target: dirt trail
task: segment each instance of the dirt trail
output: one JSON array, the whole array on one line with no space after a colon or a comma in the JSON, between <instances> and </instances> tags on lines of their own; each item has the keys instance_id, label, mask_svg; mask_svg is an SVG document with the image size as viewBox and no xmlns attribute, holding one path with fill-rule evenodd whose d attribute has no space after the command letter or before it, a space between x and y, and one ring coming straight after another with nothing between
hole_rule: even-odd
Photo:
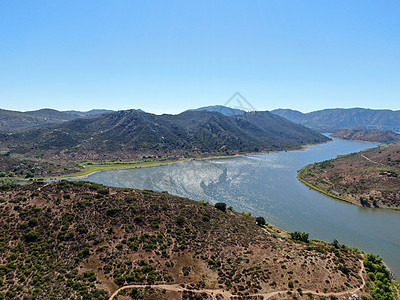
<instances>
[{"instance_id":1,"label":"dirt trail","mask_svg":"<svg viewBox=\"0 0 400 300\"><path fill-rule=\"evenodd\" d=\"M362 260L358 261L360 262L361 268L359 272L359 276L361 277L363 283L360 287L345 291L339 292L333 293L335 292L326 293L318 292L318 293L312 290L303 290L302 293L305 294L310 293L317 296L328 297L332 295L337 296L342 296L348 294L353 294L358 292L365 287L366 283L364 278L363 273L365 270L364 264ZM266 299L271 298L269 297L275 296L281 294L287 293L289 290L285 290L283 291L279 291L268 293L250 295L253 296L262 296Z\"/></svg>"},{"instance_id":2,"label":"dirt trail","mask_svg":"<svg viewBox=\"0 0 400 300\"><path fill-rule=\"evenodd\" d=\"M382 164L372 160L364 155L365 154L361 154L362 157L368 161L372 163L382 165Z\"/></svg>"},{"instance_id":3,"label":"dirt trail","mask_svg":"<svg viewBox=\"0 0 400 300\"><path fill-rule=\"evenodd\" d=\"M180 292L188 291L196 293L206 293L210 295L213 299L217 299L217 294L221 295L225 299L229 299L232 297L238 296L227 291L218 289L204 289L194 290L185 288L177 284L157 284L155 285L130 285L124 286L116 290L111 296L108 300L113 300L117 296L119 292L126 289L135 288L139 288L150 287L156 289L162 289L171 291ZM365 287L366 283L363 274L365 270L364 264L362 260L360 260L361 270L360 268L359 275L362 280L362 284L360 287L345 291L333 293L335 292L328 293L316 292L312 290L302 290L303 294L311 293L317 296L329 297L331 295L338 296L342 296L348 294L352 294L356 293ZM274 296L281 294L286 294L289 290L284 290L280 291L276 291L268 293L260 293L249 295L250 296L261 296L265 298L263 299L268 299Z\"/></svg>"},{"instance_id":4,"label":"dirt trail","mask_svg":"<svg viewBox=\"0 0 400 300\"><path fill-rule=\"evenodd\" d=\"M41 189L51 184L53 182L48 182L43 185L39 187L38 186L38 191L41 191Z\"/></svg>"},{"instance_id":5,"label":"dirt trail","mask_svg":"<svg viewBox=\"0 0 400 300\"><path fill-rule=\"evenodd\" d=\"M220 294L225 299L230 299L230 297L234 296L234 295L227 291L216 289L205 289L195 290L184 288L177 284L157 284L155 285L130 285L124 286L120 288L113 293L109 299L110 300L114 299L115 296L121 291L126 289L135 288L141 288L150 287L156 289L162 289L171 291L180 292L188 291L196 293L206 293L212 296L213 299L217 299L217 295Z\"/></svg>"}]
</instances>

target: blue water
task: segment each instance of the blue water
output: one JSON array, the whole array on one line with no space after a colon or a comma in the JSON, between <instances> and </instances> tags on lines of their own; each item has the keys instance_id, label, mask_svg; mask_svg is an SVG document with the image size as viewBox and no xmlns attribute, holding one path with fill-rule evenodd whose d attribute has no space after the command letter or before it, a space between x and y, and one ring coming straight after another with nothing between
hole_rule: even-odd
<instances>
[{"instance_id":1,"label":"blue water","mask_svg":"<svg viewBox=\"0 0 400 300\"><path fill-rule=\"evenodd\" d=\"M134 169L104 171L89 175L88 180L106 185L163 191L197 200L204 200L212 203L223 202L239 211L251 212L254 216L263 216L268 222L288 231L298 230L310 233L310 237L330 241L336 239L341 243L359 248L382 256L391 269L396 278L400 278L400 213L395 211L363 208L332 199L310 189L296 179L297 171L307 164L332 158L341 155L377 146L375 144L335 139L327 144L310 146L307 150L264 154L234 158L188 161L167 165Z\"/></svg>"}]
</instances>

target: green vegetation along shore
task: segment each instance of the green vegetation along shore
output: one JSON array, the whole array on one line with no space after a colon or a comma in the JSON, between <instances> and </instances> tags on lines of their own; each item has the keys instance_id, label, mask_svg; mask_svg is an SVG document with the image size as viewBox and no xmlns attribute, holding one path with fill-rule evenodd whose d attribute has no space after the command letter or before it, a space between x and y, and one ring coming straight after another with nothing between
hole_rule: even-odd
<instances>
[{"instance_id":1,"label":"green vegetation along shore","mask_svg":"<svg viewBox=\"0 0 400 300\"><path fill-rule=\"evenodd\" d=\"M353 203L351 201L330 192L326 190L324 190L315 186L309 182L302 178L306 177L312 164L308 164L310 165L307 165L300 170L297 175L298 180L300 181L312 189L317 191L330 197L335 199L349 203Z\"/></svg>"},{"instance_id":2,"label":"green vegetation along shore","mask_svg":"<svg viewBox=\"0 0 400 300\"><path fill-rule=\"evenodd\" d=\"M169 160L166 158L156 158L154 159L146 159L134 161L115 161L109 162L105 161L97 162L99 161L88 162L90 161L85 161L75 164L80 168L84 169L76 173L66 174L68 175L61 175L54 178L84 177L93 173L106 170L121 169L134 168L154 166L173 163L184 160Z\"/></svg>"},{"instance_id":3,"label":"green vegetation along shore","mask_svg":"<svg viewBox=\"0 0 400 300\"><path fill-rule=\"evenodd\" d=\"M44 159L34 159L20 155L10 154L7 152L0 153L0 184L20 182L25 182L38 180L59 179L75 177L85 178L87 176L96 172L107 170L135 168L156 166L160 165L192 160L224 159L250 155L275 152L292 151L297 151L306 149L308 145L304 145L298 149L275 151L263 151L243 153L231 155L226 154L209 156L184 158L168 157L160 157L148 156L138 160L134 160L126 161L118 159L110 161L90 161L86 160L77 162L71 161L52 161Z\"/></svg>"}]
</instances>

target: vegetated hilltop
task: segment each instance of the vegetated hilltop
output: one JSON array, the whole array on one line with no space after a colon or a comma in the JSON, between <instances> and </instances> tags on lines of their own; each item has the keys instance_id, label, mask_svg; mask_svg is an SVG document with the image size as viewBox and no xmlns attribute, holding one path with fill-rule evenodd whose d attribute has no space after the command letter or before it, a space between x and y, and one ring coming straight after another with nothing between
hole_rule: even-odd
<instances>
[{"instance_id":1,"label":"vegetated hilltop","mask_svg":"<svg viewBox=\"0 0 400 300\"><path fill-rule=\"evenodd\" d=\"M0 131L18 130L24 128L39 126L47 124L62 123L76 118L76 116L66 113L51 109L43 109L35 111L27 112L23 112L4 110L0 109Z\"/></svg>"},{"instance_id":2,"label":"vegetated hilltop","mask_svg":"<svg viewBox=\"0 0 400 300\"><path fill-rule=\"evenodd\" d=\"M250 152L298 149L305 145L325 142L330 139L301 125L295 124L283 118L267 112L248 113L235 116L226 116L217 112L197 111L189 111L176 115L156 115L135 110L129 110L105 114L96 118L86 119L77 119L61 124L32 129L12 134L3 134L0 139L0 150L6 151L11 154L22 154L26 156L49 159L77 161L87 159L91 160L140 159L144 156L156 156L180 158L185 157L198 157L214 155L229 155Z\"/></svg>"},{"instance_id":3,"label":"vegetated hilltop","mask_svg":"<svg viewBox=\"0 0 400 300\"><path fill-rule=\"evenodd\" d=\"M332 137L349 140L353 140L373 142L378 143L396 143L400 142L400 134L395 133L389 130L366 129L360 128L348 128L337 131L330 136Z\"/></svg>"},{"instance_id":4,"label":"vegetated hilltop","mask_svg":"<svg viewBox=\"0 0 400 300\"><path fill-rule=\"evenodd\" d=\"M210 292L224 296L241 295L264 295L282 299L295 297L309 299L308 293L327 297L332 294L339 296L355 293L359 295L393 295L394 287L389 272L378 257L372 255L364 256L359 251L340 245L335 241L331 244L318 241L308 241L308 234L298 232L288 234L257 219L246 214L232 211L223 204L212 205L158 192L107 187L95 183L62 181L54 183L36 183L20 186L2 186L0 196L0 221L2 225L0 233L0 297L8 299L106 299L121 286L132 285L119 299L196 299L195 294L202 299L211 298ZM163 284L163 287L144 287L153 284Z\"/></svg>"},{"instance_id":5,"label":"vegetated hilltop","mask_svg":"<svg viewBox=\"0 0 400 300\"><path fill-rule=\"evenodd\" d=\"M339 158L313 164L307 166L299 172L299 178L317 189L324 192L333 197L347 200L355 204L370 207L375 207L396 209L400 209L400 144L391 144L378 147L338 157Z\"/></svg>"},{"instance_id":6,"label":"vegetated hilltop","mask_svg":"<svg viewBox=\"0 0 400 300\"><path fill-rule=\"evenodd\" d=\"M0 109L0 131L20 130L21 129L41 126L49 124L58 124L75 119L79 117L90 117L97 116L105 112L110 112L105 110L94 110L86 112L71 111L65 112L59 111L52 109L39 109L41 110L23 112L6 110Z\"/></svg>"},{"instance_id":7,"label":"vegetated hilltop","mask_svg":"<svg viewBox=\"0 0 400 300\"><path fill-rule=\"evenodd\" d=\"M212 106L208 106L202 107L195 109L190 109L187 111L212 111L221 113L225 115L240 115L246 113L246 111L239 109L228 107L220 105L214 105Z\"/></svg>"},{"instance_id":8,"label":"vegetated hilltop","mask_svg":"<svg viewBox=\"0 0 400 300\"><path fill-rule=\"evenodd\" d=\"M400 132L400 111L386 110L378 110L359 108L352 108L348 109L339 108L335 109L327 109L305 113L305 114L295 110L285 109L277 109L270 112L286 118L295 123L300 124L321 132L333 132L339 129L353 127L361 127L371 129L382 129Z\"/></svg>"}]
</instances>

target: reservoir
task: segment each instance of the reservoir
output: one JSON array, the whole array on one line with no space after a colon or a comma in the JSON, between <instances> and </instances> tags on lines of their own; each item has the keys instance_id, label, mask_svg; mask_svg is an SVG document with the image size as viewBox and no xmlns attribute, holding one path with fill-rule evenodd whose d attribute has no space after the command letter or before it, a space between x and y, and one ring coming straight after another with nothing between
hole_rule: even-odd
<instances>
[{"instance_id":1,"label":"reservoir","mask_svg":"<svg viewBox=\"0 0 400 300\"><path fill-rule=\"evenodd\" d=\"M333 158L339 155L355 152L376 146L375 144L335 139L325 144L310 146L306 150L263 154L231 158L187 161L161 166L132 169L103 171L88 176L87 180L111 186L166 191L172 194L212 203L223 202L240 212L249 212L254 216L262 216L270 223L290 232L297 230L310 233L310 237L328 241L336 239L341 243L359 248L367 252L380 255L391 269L396 278L400 280L400 212L359 207L332 199L312 190L297 180L297 171L307 164Z\"/></svg>"}]
</instances>

